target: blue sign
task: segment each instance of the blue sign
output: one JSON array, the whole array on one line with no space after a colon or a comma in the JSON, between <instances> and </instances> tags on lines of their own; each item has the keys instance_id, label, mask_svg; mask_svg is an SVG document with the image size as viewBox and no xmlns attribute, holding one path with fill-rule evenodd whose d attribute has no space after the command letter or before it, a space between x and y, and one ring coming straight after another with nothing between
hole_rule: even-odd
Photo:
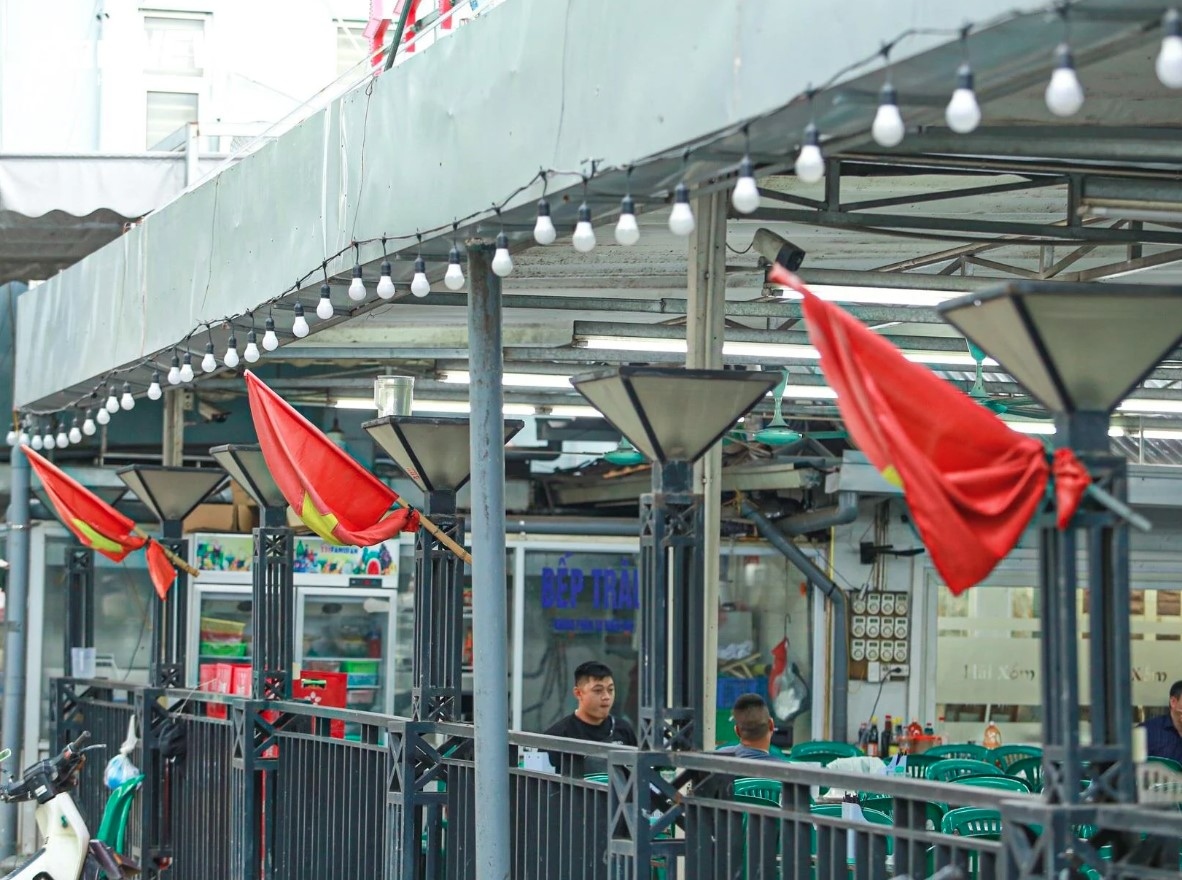
<instances>
[{"instance_id":1,"label":"blue sign","mask_svg":"<svg viewBox=\"0 0 1182 880\"><path fill-rule=\"evenodd\" d=\"M623 556L617 568L594 568L587 570L566 565L571 553L560 557L557 567L542 567L541 604L544 609L615 611L634 611L639 608L639 579L635 561ZM593 618L575 616L555 618L552 625L555 630L574 632L632 632L636 624L631 615L623 619L597 617Z\"/></svg>"}]
</instances>

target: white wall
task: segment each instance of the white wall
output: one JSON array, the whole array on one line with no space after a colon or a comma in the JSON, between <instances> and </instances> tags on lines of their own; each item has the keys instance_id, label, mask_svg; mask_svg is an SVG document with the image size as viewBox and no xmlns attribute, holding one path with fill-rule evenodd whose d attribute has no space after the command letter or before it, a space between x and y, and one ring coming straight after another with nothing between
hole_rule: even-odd
<instances>
[{"instance_id":1,"label":"white wall","mask_svg":"<svg viewBox=\"0 0 1182 880\"><path fill-rule=\"evenodd\" d=\"M154 83L144 70L146 46L143 14L198 13L206 16L204 75L199 82L176 83L177 90L200 92L199 121L203 127L275 121L337 78L337 28L333 15L355 22L368 18L367 0L291 0L281 5L251 0L66 0L49 6L38 0L8 0L0 5L0 152L142 152L145 148L146 92Z\"/></svg>"}]
</instances>

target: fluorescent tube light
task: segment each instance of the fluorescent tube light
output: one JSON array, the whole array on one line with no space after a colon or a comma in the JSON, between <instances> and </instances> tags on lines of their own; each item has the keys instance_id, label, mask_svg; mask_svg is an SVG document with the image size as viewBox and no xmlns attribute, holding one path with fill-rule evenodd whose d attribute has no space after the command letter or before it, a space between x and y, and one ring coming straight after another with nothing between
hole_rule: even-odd
<instances>
[{"instance_id":1,"label":"fluorescent tube light","mask_svg":"<svg viewBox=\"0 0 1182 880\"><path fill-rule=\"evenodd\" d=\"M533 373L505 372L502 381L503 386L511 387L554 388L572 390L568 376L543 373ZM439 375L440 381L449 384L470 384L471 376L470 371L460 370L447 370Z\"/></svg>"},{"instance_id":2,"label":"fluorescent tube light","mask_svg":"<svg viewBox=\"0 0 1182 880\"><path fill-rule=\"evenodd\" d=\"M1129 398L1122 402L1118 408L1121 412L1144 413L1182 413L1182 399Z\"/></svg>"},{"instance_id":3,"label":"fluorescent tube light","mask_svg":"<svg viewBox=\"0 0 1182 880\"><path fill-rule=\"evenodd\" d=\"M947 300L965 295L965 291L943 291L913 288L885 288L839 285L808 285L810 290L819 298L825 301L881 305L888 306L892 305L926 307L933 307ZM788 288L774 288L783 299L802 299L801 295Z\"/></svg>"}]
</instances>

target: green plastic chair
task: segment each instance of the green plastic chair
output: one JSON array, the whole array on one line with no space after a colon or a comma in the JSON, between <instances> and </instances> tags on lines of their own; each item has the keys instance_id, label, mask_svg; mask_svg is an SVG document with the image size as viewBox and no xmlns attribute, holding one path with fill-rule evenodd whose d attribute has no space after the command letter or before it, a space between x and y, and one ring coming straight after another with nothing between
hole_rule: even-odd
<instances>
[{"instance_id":1,"label":"green plastic chair","mask_svg":"<svg viewBox=\"0 0 1182 880\"><path fill-rule=\"evenodd\" d=\"M966 837L974 837L995 840L1001 840L1001 816L998 811L973 807L963 807L950 810L943 817L941 828L942 833Z\"/></svg>"},{"instance_id":2,"label":"green plastic chair","mask_svg":"<svg viewBox=\"0 0 1182 880\"><path fill-rule=\"evenodd\" d=\"M982 746L969 743L935 746L926 750L924 756L940 759L963 759L990 762L990 751Z\"/></svg>"},{"instance_id":3,"label":"green plastic chair","mask_svg":"<svg viewBox=\"0 0 1182 880\"><path fill-rule=\"evenodd\" d=\"M927 779L940 782L951 782L961 776L973 775L978 776L1005 776L995 765L986 762L968 759L944 759L934 763L927 768L926 775Z\"/></svg>"},{"instance_id":4,"label":"green plastic chair","mask_svg":"<svg viewBox=\"0 0 1182 880\"><path fill-rule=\"evenodd\" d=\"M842 804L819 804L811 807L810 811L813 815L840 819L842 815ZM875 809L863 808L862 813L868 823L893 827L893 819L887 814ZM811 836L811 852L815 857L817 849L817 830L814 825ZM886 840L886 855L893 855L893 848L894 838L889 836Z\"/></svg>"},{"instance_id":5,"label":"green plastic chair","mask_svg":"<svg viewBox=\"0 0 1182 880\"><path fill-rule=\"evenodd\" d=\"M145 777L141 774L126 781L113 790L106 803L98 831L94 834L94 839L104 844L117 854L123 854L126 841L127 827L134 796L143 783Z\"/></svg>"},{"instance_id":6,"label":"green plastic chair","mask_svg":"<svg viewBox=\"0 0 1182 880\"><path fill-rule=\"evenodd\" d=\"M935 757L931 757L926 753L921 754L907 756L906 769L906 775L913 778L927 779L926 772L927 768L941 759Z\"/></svg>"},{"instance_id":7,"label":"green plastic chair","mask_svg":"<svg viewBox=\"0 0 1182 880\"><path fill-rule=\"evenodd\" d=\"M1175 760L1168 758L1155 756L1151 756L1147 758L1147 763L1154 763L1162 765L1175 772L1182 773L1182 764Z\"/></svg>"},{"instance_id":8,"label":"green plastic chair","mask_svg":"<svg viewBox=\"0 0 1182 880\"><path fill-rule=\"evenodd\" d=\"M609 775L606 773L594 773L592 774L587 774L583 777L585 781L597 784L607 785L609 782Z\"/></svg>"},{"instance_id":9,"label":"green plastic chair","mask_svg":"<svg viewBox=\"0 0 1182 880\"><path fill-rule=\"evenodd\" d=\"M894 818L894 805L892 796L869 792L859 793L859 802L862 807L876 810ZM925 805L926 811L926 828L931 831L938 830L941 824L942 818L947 809L947 805L928 801Z\"/></svg>"},{"instance_id":10,"label":"green plastic chair","mask_svg":"<svg viewBox=\"0 0 1182 880\"><path fill-rule=\"evenodd\" d=\"M951 780L954 784L997 789L1023 793L1029 793L1031 789L1026 781L1016 777L992 775L964 775Z\"/></svg>"},{"instance_id":11,"label":"green plastic chair","mask_svg":"<svg viewBox=\"0 0 1182 880\"><path fill-rule=\"evenodd\" d=\"M737 778L733 785L733 793L737 801L741 797L745 799L755 799L759 802L779 806L781 802L782 788L781 782L776 780L756 777Z\"/></svg>"},{"instance_id":12,"label":"green plastic chair","mask_svg":"<svg viewBox=\"0 0 1182 880\"><path fill-rule=\"evenodd\" d=\"M835 758L858 757L863 753L856 747L847 743L835 741L811 741L794 745L787 756L789 761L804 761L827 764Z\"/></svg>"},{"instance_id":13,"label":"green plastic chair","mask_svg":"<svg viewBox=\"0 0 1182 880\"><path fill-rule=\"evenodd\" d=\"M1042 756L1019 759L1006 767L1006 775L1024 780L1033 792L1041 792L1043 787L1043 773Z\"/></svg>"},{"instance_id":14,"label":"green plastic chair","mask_svg":"<svg viewBox=\"0 0 1182 880\"><path fill-rule=\"evenodd\" d=\"M1008 770L1009 766L1018 761L1027 758L1041 758L1043 753L1041 747L1029 745L1003 745L989 751L987 760L995 764L1004 771Z\"/></svg>"}]
</instances>

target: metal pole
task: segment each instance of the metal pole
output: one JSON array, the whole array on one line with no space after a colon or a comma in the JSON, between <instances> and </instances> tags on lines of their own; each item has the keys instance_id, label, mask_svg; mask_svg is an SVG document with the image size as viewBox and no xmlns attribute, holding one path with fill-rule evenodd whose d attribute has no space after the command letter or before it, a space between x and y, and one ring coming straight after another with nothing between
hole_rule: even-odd
<instances>
[{"instance_id":1,"label":"metal pole","mask_svg":"<svg viewBox=\"0 0 1182 880\"><path fill-rule=\"evenodd\" d=\"M11 459L11 497L7 518L9 526L7 551L9 571L5 610L5 635L4 697L0 737L3 746L17 756L21 755L24 720L26 657L26 636L25 627L29 578L29 509L30 467L25 455L14 449ZM0 860L9 857L16 851L17 835L17 807L13 804L0 804Z\"/></svg>"},{"instance_id":2,"label":"metal pole","mask_svg":"<svg viewBox=\"0 0 1182 880\"><path fill-rule=\"evenodd\" d=\"M507 611L504 492L502 304L500 278L489 270L489 244L479 239L468 242L470 388L471 484L473 580L475 768L476 802L496 806L485 811L475 830L476 880L506 880L510 877L509 766L506 621Z\"/></svg>"},{"instance_id":3,"label":"metal pole","mask_svg":"<svg viewBox=\"0 0 1182 880\"><path fill-rule=\"evenodd\" d=\"M162 464L166 466L181 466L183 462L184 436L184 411L187 392L182 389L173 389L164 391L162 458Z\"/></svg>"},{"instance_id":4,"label":"metal pole","mask_svg":"<svg viewBox=\"0 0 1182 880\"><path fill-rule=\"evenodd\" d=\"M689 247L690 269L688 290L687 367L698 369L721 369L725 311L725 252L727 191L718 192L695 199L694 210L698 223ZM722 442L714 445L694 466L692 488L703 495L704 546L703 647L702 715L698 720L703 748L709 750L715 746L715 712L717 684L718 620L720 572L721 484Z\"/></svg>"}]
</instances>

